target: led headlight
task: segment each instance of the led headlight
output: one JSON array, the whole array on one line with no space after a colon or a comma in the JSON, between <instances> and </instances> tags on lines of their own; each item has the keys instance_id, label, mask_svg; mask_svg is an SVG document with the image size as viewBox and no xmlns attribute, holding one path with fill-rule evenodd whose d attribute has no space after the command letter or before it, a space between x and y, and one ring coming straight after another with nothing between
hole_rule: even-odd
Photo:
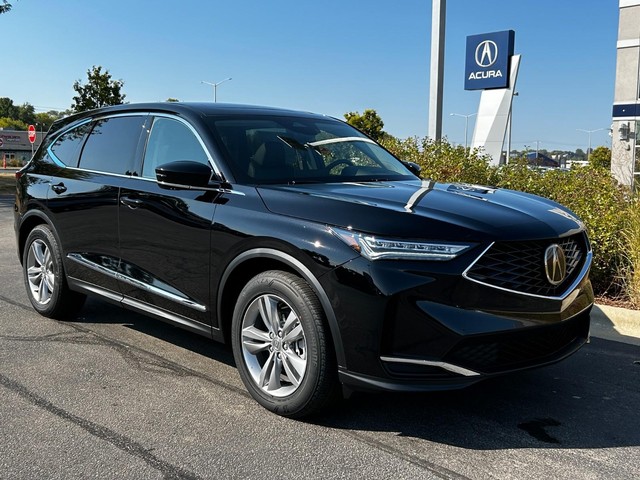
<instances>
[{"instance_id":1,"label":"led headlight","mask_svg":"<svg viewBox=\"0 0 640 480\"><path fill-rule=\"evenodd\" d=\"M420 242L378 237L349 230L331 227L332 232L348 245L369 260L390 259L399 259L445 261L450 260L461 254L473 245L468 244L449 242Z\"/></svg>"}]
</instances>

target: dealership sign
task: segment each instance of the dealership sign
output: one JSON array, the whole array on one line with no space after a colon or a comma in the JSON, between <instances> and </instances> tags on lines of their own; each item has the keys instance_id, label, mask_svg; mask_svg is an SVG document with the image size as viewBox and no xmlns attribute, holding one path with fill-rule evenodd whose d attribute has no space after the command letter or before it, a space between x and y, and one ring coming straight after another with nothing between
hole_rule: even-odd
<instances>
[{"instance_id":1,"label":"dealership sign","mask_svg":"<svg viewBox=\"0 0 640 480\"><path fill-rule=\"evenodd\" d=\"M468 36L466 44L465 89L470 90L501 88L506 88L509 84L509 60L513 54L515 33L512 29L506 31L487 33L478 35Z\"/></svg>"}]
</instances>

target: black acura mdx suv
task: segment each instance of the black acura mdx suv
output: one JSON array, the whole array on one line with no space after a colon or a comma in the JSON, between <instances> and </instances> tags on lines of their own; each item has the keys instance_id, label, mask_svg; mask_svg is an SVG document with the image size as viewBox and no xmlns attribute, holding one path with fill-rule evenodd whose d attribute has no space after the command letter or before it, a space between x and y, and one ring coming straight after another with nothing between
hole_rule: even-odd
<instances>
[{"instance_id":1,"label":"black acura mdx suv","mask_svg":"<svg viewBox=\"0 0 640 480\"><path fill-rule=\"evenodd\" d=\"M270 108L214 104L160 103L123 105L81 113L56 122L31 161L17 175L15 229L27 292L35 310L48 317L68 318L81 307L86 295L93 295L217 340L231 343L240 376L252 396L265 407L283 416L302 417L326 405L343 387L347 389L414 391L459 388L491 376L556 362L576 351L588 338L593 293L588 276L592 254L583 223L569 210L544 198L502 189L419 179L417 165L401 161L359 131L341 121L325 116Z\"/></svg>"}]
</instances>

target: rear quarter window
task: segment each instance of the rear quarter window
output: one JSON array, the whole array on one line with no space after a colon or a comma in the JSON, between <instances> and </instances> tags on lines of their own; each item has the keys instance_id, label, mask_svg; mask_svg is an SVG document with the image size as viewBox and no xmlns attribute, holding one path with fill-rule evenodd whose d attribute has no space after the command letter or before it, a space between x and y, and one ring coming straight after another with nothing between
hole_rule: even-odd
<instances>
[{"instance_id":1,"label":"rear quarter window","mask_svg":"<svg viewBox=\"0 0 640 480\"><path fill-rule=\"evenodd\" d=\"M101 119L96 121L83 149L80 160L80 168L88 170L126 175L134 174L135 168L135 158L137 146L142 132L146 116L126 116Z\"/></svg>"},{"instance_id":2,"label":"rear quarter window","mask_svg":"<svg viewBox=\"0 0 640 480\"><path fill-rule=\"evenodd\" d=\"M51 153L55 156L55 159L65 165L75 167L78 165L79 156L81 147L87 135L91 128L91 123L86 123L74 128L57 138L50 148Z\"/></svg>"}]
</instances>

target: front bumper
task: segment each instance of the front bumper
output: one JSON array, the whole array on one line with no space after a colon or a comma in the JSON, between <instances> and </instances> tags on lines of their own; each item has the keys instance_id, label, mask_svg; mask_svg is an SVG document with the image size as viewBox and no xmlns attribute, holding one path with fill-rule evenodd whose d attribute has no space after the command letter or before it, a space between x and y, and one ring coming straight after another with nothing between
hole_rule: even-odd
<instances>
[{"instance_id":1,"label":"front bumper","mask_svg":"<svg viewBox=\"0 0 640 480\"><path fill-rule=\"evenodd\" d=\"M329 275L327 287L334 295L332 300L340 327L346 362L338 370L343 384L353 389L402 391L429 391L462 388L483 379L507 373L546 365L562 360L576 351L588 340L593 293L588 275L581 279L572 290L561 298L538 298L495 289L443 271L426 274L410 267L400 268L396 265L372 265L356 260Z\"/></svg>"}]
</instances>

